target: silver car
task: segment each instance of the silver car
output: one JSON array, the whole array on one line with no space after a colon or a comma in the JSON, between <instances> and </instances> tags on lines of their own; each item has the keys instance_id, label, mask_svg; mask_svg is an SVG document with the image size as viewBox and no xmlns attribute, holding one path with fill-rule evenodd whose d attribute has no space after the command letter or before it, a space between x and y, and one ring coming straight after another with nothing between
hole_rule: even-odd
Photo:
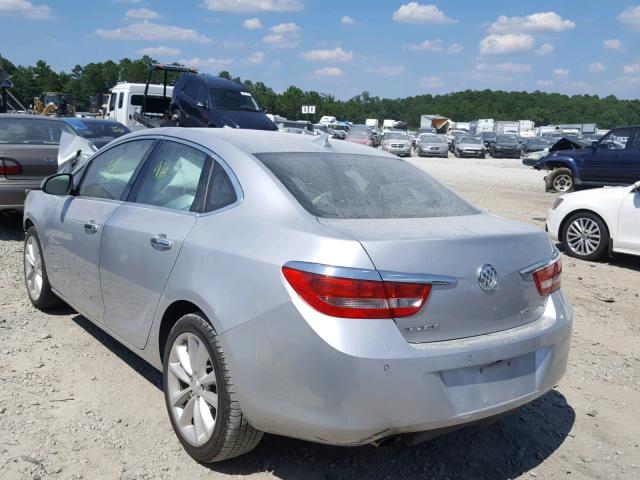
<instances>
[{"instance_id":1,"label":"silver car","mask_svg":"<svg viewBox=\"0 0 640 480\"><path fill-rule=\"evenodd\" d=\"M410 137L405 132L387 132L382 141L381 146L384 151L400 156L411 156L412 144Z\"/></svg>"},{"instance_id":2,"label":"silver car","mask_svg":"<svg viewBox=\"0 0 640 480\"><path fill-rule=\"evenodd\" d=\"M444 158L448 158L448 145L444 135L440 135L428 133L420 134L416 142L416 152L419 157L434 156Z\"/></svg>"},{"instance_id":3,"label":"silver car","mask_svg":"<svg viewBox=\"0 0 640 480\"><path fill-rule=\"evenodd\" d=\"M256 446L265 432L334 445L364 445L395 436L464 425L511 411L550 391L565 373L573 314L560 288L561 266L559 253L543 230L483 212L416 167L389 154L351 143L284 133L229 129L168 128L139 131L118 139L73 172L54 175L44 181L42 191L31 191L26 199L24 267L28 295L35 307L46 310L63 300L163 373L166 405L173 428L187 452L200 462L219 461L246 453Z\"/></svg>"},{"instance_id":4,"label":"silver car","mask_svg":"<svg viewBox=\"0 0 640 480\"><path fill-rule=\"evenodd\" d=\"M482 140L478 137L467 136L463 136L454 142L454 153L457 158L466 157L486 158L486 148Z\"/></svg>"}]
</instances>

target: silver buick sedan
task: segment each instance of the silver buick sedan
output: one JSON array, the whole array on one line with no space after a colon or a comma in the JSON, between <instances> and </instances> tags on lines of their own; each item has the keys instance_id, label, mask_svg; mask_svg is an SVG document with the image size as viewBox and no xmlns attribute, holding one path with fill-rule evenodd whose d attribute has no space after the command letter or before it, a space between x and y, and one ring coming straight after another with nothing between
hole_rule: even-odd
<instances>
[{"instance_id":1,"label":"silver buick sedan","mask_svg":"<svg viewBox=\"0 0 640 480\"><path fill-rule=\"evenodd\" d=\"M422 171L392 155L357 144L283 133L241 130L168 128L140 131L119 138L72 172L47 177L40 191L31 191L26 199L24 265L27 293L35 307L46 310L64 301L163 373L166 405L173 428L186 451L199 462L216 462L253 450L265 432L334 445L374 444L390 437L422 435L502 415L550 391L565 372L573 314L560 288L561 266L559 254L543 230L485 213Z\"/></svg>"}]
</instances>

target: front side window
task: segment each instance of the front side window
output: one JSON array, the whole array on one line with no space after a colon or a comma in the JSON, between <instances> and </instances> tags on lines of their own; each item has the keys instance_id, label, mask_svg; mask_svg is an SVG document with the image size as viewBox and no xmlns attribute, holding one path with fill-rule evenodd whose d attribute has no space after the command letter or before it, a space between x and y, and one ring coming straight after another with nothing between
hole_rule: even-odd
<instances>
[{"instance_id":1,"label":"front side window","mask_svg":"<svg viewBox=\"0 0 640 480\"><path fill-rule=\"evenodd\" d=\"M630 140L633 132L633 130L629 128L617 129L619 130L612 131L600 140L598 147L599 150L623 150L631 146Z\"/></svg>"},{"instance_id":2,"label":"front side window","mask_svg":"<svg viewBox=\"0 0 640 480\"><path fill-rule=\"evenodd\" d=\"M422 171L401 160L381 156L325 153L264 153L255 155L277 178L306 210L316 217L338 219L377 219L446 217L479 214L478 210L449 189Z\"/></svg>"},{"instance_id":3,"label":"front side window","mask_svg":"<svg viewBox=\"0 0 640 480\"><path fill-rule=\"evenodd\" d=\"M116 101L117 95L117 93L113 93L110 95L109 106L109 111L111 111L115 110Z\"/></svg>"},{"instance_id":4,"label":"front side window","mask_svg":"<svg viewBox=\"0 0 640 480\"><path fill-rule=\"evenodd\" d=\"M188 211L200 209L202 203L195 200L203 189L202 181L203 173L208 156L201 151L185 145L168 141L155 150L142 175L139 187L133 202L184 211Z\"/></svg>"},{"instance_id":5,"label":"front side window","mask_svg":"<svg viewBox=\"0 0 640 480\"><path fill-rule=\"evenodd\" d=\"M62 122L54 120L27 118L2 118L0 121L0 144L20 144L43 145L58 145L62 131L74 134L73 131L69 126Z\"/></svg>"},{"instance_id":6,"label":"front side window","mask_svg":"<svg viewBox=\"0 0 640 480\"><path fill-rule=\"evenodd\" d=\"M135 171L154 141L149 139L128 142L114 147L97 156L91 161L86 174L82 181L79 191L79 196L106 199L113 199L117 200L121 198Z\"/></svg>"},{"instance_id":7,"label":"front side window","mask_svg":"<svg viewBox=\"0 0 640 480\"><path fill-rule=\"evenodd\" d=\"M124 94L123 92L120 92L118 98L118 109L122 109L123 108Z\"/></svg>"}]
</instances>

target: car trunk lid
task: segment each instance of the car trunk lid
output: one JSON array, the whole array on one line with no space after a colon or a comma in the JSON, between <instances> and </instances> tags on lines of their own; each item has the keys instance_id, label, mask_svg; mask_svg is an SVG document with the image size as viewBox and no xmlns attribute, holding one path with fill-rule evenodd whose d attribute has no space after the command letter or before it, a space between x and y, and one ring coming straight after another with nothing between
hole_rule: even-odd
<instances>
[{"instance_id":1,"label":"car trunk lid","mask_svg":"<svg viewBox=\"0 0 640 480\"><path fill-rule=\"evenodd\" d=\"M456 281L451 285L434 285L426 304L419 313L410 317L394 319L407 342L416 343L457 339L491 333L517 327L539 319L544 310L545 300L538 292L532 275L521 276L518 271L553 255L553 247L545 232L532 226L486 214L435 218L352 220L319 219L320 223L355 238L362 244L378 271L453 277ZM493 266L498 274L497 287L487 291L479 287L478 272L486 264Z\"/></svg>"},{"instance_id":2,"label":"car trunk lid","mask_svg":"<svg viewBox=\"0 0 640 480\"><path fill-rule=\"evenodd\" d=\"M6 175L3 177L7 180L23 181L40 179L57 172L57 157L58 145L31 145L9 144L0 144L0 159L8 160L7 164L19 164L21 168L21 173L17 175Z\"/></svg>"}]
</instances>

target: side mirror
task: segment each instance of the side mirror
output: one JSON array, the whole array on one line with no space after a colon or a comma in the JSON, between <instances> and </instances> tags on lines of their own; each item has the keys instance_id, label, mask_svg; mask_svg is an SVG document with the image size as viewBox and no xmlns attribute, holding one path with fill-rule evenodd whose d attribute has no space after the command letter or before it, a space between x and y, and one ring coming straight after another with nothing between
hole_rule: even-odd
<instances>
[{"instance_id":1,"label":"side mirror","mask_svg":"<svg viewBox=\"0 0 640 480\"><path fill-rule=\"evenodd\" d=\"M205 103L201 102L197 102L196 105L197 108L204 110L208 108L208 107Z\"/></svg>"},{"instance_id":2,"label":"side mirror","mask_svg":"<svg viewBox=\"0 0 640 480\"><path fill-rule=\"evenodd\" d=\"M638 181L633 184L633 191L640 192L640 181Z\"/></svg>"},{"instance_id":3,"label":"side mirror","mask_svg":"<svg viewBox=\"0 0 640 480\"><path fill-rule=\"evenodd\" d=\"M49 176L43 180L41 188L43 192L51 195L62 196L70 194L73 186L73 176L68 173L60 173Z\"/></svg>"}]
</instances>

